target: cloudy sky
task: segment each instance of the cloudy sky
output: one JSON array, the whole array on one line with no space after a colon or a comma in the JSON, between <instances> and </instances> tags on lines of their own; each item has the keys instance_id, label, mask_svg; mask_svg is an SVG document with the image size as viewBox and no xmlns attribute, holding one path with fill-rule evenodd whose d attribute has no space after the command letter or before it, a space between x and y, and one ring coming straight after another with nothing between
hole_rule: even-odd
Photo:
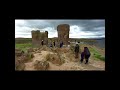
<instances>
[{"instance_id":1,"label":"cloudy sky","mask_svg":"<svg viewBox=\"0 0 120 90\"><path fill-rule=\"evenodd\" d=\"M72 38L94 38L105 37L105 20L103 19L93 19L85 20L87 19L81 20L62 20L60 19L56 20L58 19L52 20L53 19L48 20L40 19L42 20L32 19L28 20L27 18L27 20L23 19L24 20L20 19L16 19L15 22L15 38L19 37L30 38L31 38L31 31L34 30L40 30L40 32L48 31L48 38L56 37L58 36L57 29L57 25L62 24L69 24L70 26L70 30L69 37Z\"/></svg>"}]
</instances>

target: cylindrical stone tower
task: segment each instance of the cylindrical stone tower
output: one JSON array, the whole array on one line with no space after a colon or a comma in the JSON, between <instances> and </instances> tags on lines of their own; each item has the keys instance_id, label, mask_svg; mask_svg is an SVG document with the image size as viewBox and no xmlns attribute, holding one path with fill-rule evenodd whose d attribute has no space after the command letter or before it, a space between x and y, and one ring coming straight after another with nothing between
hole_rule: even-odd
<instances>
[{"instance_id":1,"label":"cylindrical stone tower","mask_svg":"<svg viewBox=\"0 0 120 90\"><path fill-rule=\"evenodd\" d=\"M44 41L45 39L45 44L48 45L48 31L45 31L45 36Z\"/></svg>"},{"instance_id":2,"label":"cylindrical stone tower","mask_svg":"<svg viewBox=\"0 0 120 90\"><path fill-rule=\"evenodd\" d=\"M60 43L62 40L64 45L68 45L69 38L69 34L70 26L67 24L61 24L57 26L58 36L58 40Z\"/></svg>"},{"instance_id":3,"label":"cylindrical stone tower","mask_svg":"<svg viewBox=\"0 0 120 90\"><path fill-rule=\"evenodd\" d=\"M31 31L32 37L32 45L37 46L41 45L40 44L40 36L39 38L40 34L40 31L38 30L36 31Z\"/></svg>"}]
</instances>

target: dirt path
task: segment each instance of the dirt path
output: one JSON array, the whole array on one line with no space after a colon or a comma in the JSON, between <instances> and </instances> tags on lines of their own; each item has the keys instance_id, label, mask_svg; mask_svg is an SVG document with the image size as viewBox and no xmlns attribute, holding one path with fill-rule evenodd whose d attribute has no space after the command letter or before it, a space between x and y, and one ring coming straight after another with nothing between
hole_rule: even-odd
<instances>
[{"instance_id":1,"label":"dirt path","mask_svg":"<svg viewBox=\"0 0 120 90\"><path fill-rule=\"evenodd\" d=\"M57 65L53 64L50 62L49 61L49 66L50 66L48 70L105 70L105 62L101 61L98 60L98 61L91 58L90 57L89 64L86 65L85 63L84 65L85 61L82 63L80 63L79 59L72 61L69 60L71 59L67 57L65 53L63 55L65 58L65 63L61 65ZM44 60L47 54L50 53L52 54L54 52L45 51L41 51L41 53L34 53L34 57L35 56L32 60L31 62L25 63L26 67L25 66L25 70L35 70L33 64L34 66L34 62L37 60L41 61Z\"/></svg>"}]
</instances>

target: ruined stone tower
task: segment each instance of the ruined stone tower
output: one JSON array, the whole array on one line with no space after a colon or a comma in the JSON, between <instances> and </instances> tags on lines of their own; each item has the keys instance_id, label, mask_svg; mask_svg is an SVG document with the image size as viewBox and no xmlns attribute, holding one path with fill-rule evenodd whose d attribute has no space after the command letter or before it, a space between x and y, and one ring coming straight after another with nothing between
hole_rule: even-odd
<instances>
[{"instance_id":1,"label":"ruined stone tower","mask_svg":"<svg viewBox=\"0 0 120 90\"><path fill-rule=\"evenodd\" d=\"M48 43L48 31L44 31L46 32L40 32L39 38L40 36L40 41L42 41L43 40L45 45L49 44Z\"/></svg>"},{"instance_id":2,"label":"ruined stone tower","mask_svg":"<svg viewBox=\"0 0 120 90\"><path fill-rule=\"evenodd\" d=\"M63 44L68 45L69 38L69 34L70 26L67 24L61 24L57 26L58 35L58 39L59 41L63 41Z\"/></svg>"},{"instance_id":3,"label":"ruined stone tower","mask_svg":"<svg viewBox=\"0 0 120 90\"><path fill-rule=\"evenodd\" d=\"M36 31L31 31L32 37L32 44L35 46L39 46L40 44L40 36L39 38L40 31L38 30Z\"/></svg>"},{"instance_id":4,"label":"ruined stone tower","mask_svg":"<svg viewBox=\"0 0 120 90\"><path fill-rule=\"evenodd\" d=\"M48 43L48 31L42 32L41 33L38 29L37 31L31 31L32 37L32 44L35 46L40 46L41 45L41 41L44 40L44 44L47 45Z\"/></svg>"}]
</instances>

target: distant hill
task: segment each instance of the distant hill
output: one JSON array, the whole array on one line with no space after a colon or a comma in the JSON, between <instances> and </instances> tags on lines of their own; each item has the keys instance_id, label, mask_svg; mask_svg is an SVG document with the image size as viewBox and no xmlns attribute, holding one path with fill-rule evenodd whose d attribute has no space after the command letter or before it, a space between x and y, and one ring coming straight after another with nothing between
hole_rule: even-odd
<instances>
[{"instance_id":1,"label":"distant hill","mask_svg":"<svg viewBox=\"0 0 120 90\"><path fill-rule=\"evenodd\" d=\"M83 42L87 44L93 45L103 48L105 48L105 38L69 38L69 41L74 42L75 42L75 40L78 42ZM21 38L15 38L15 43L32 43L32 38L25 38L19 37ZM54 37L56 38L48 38L48 42L50 40L55 40L58 38Z\"/></svg>"}]
</instances>

